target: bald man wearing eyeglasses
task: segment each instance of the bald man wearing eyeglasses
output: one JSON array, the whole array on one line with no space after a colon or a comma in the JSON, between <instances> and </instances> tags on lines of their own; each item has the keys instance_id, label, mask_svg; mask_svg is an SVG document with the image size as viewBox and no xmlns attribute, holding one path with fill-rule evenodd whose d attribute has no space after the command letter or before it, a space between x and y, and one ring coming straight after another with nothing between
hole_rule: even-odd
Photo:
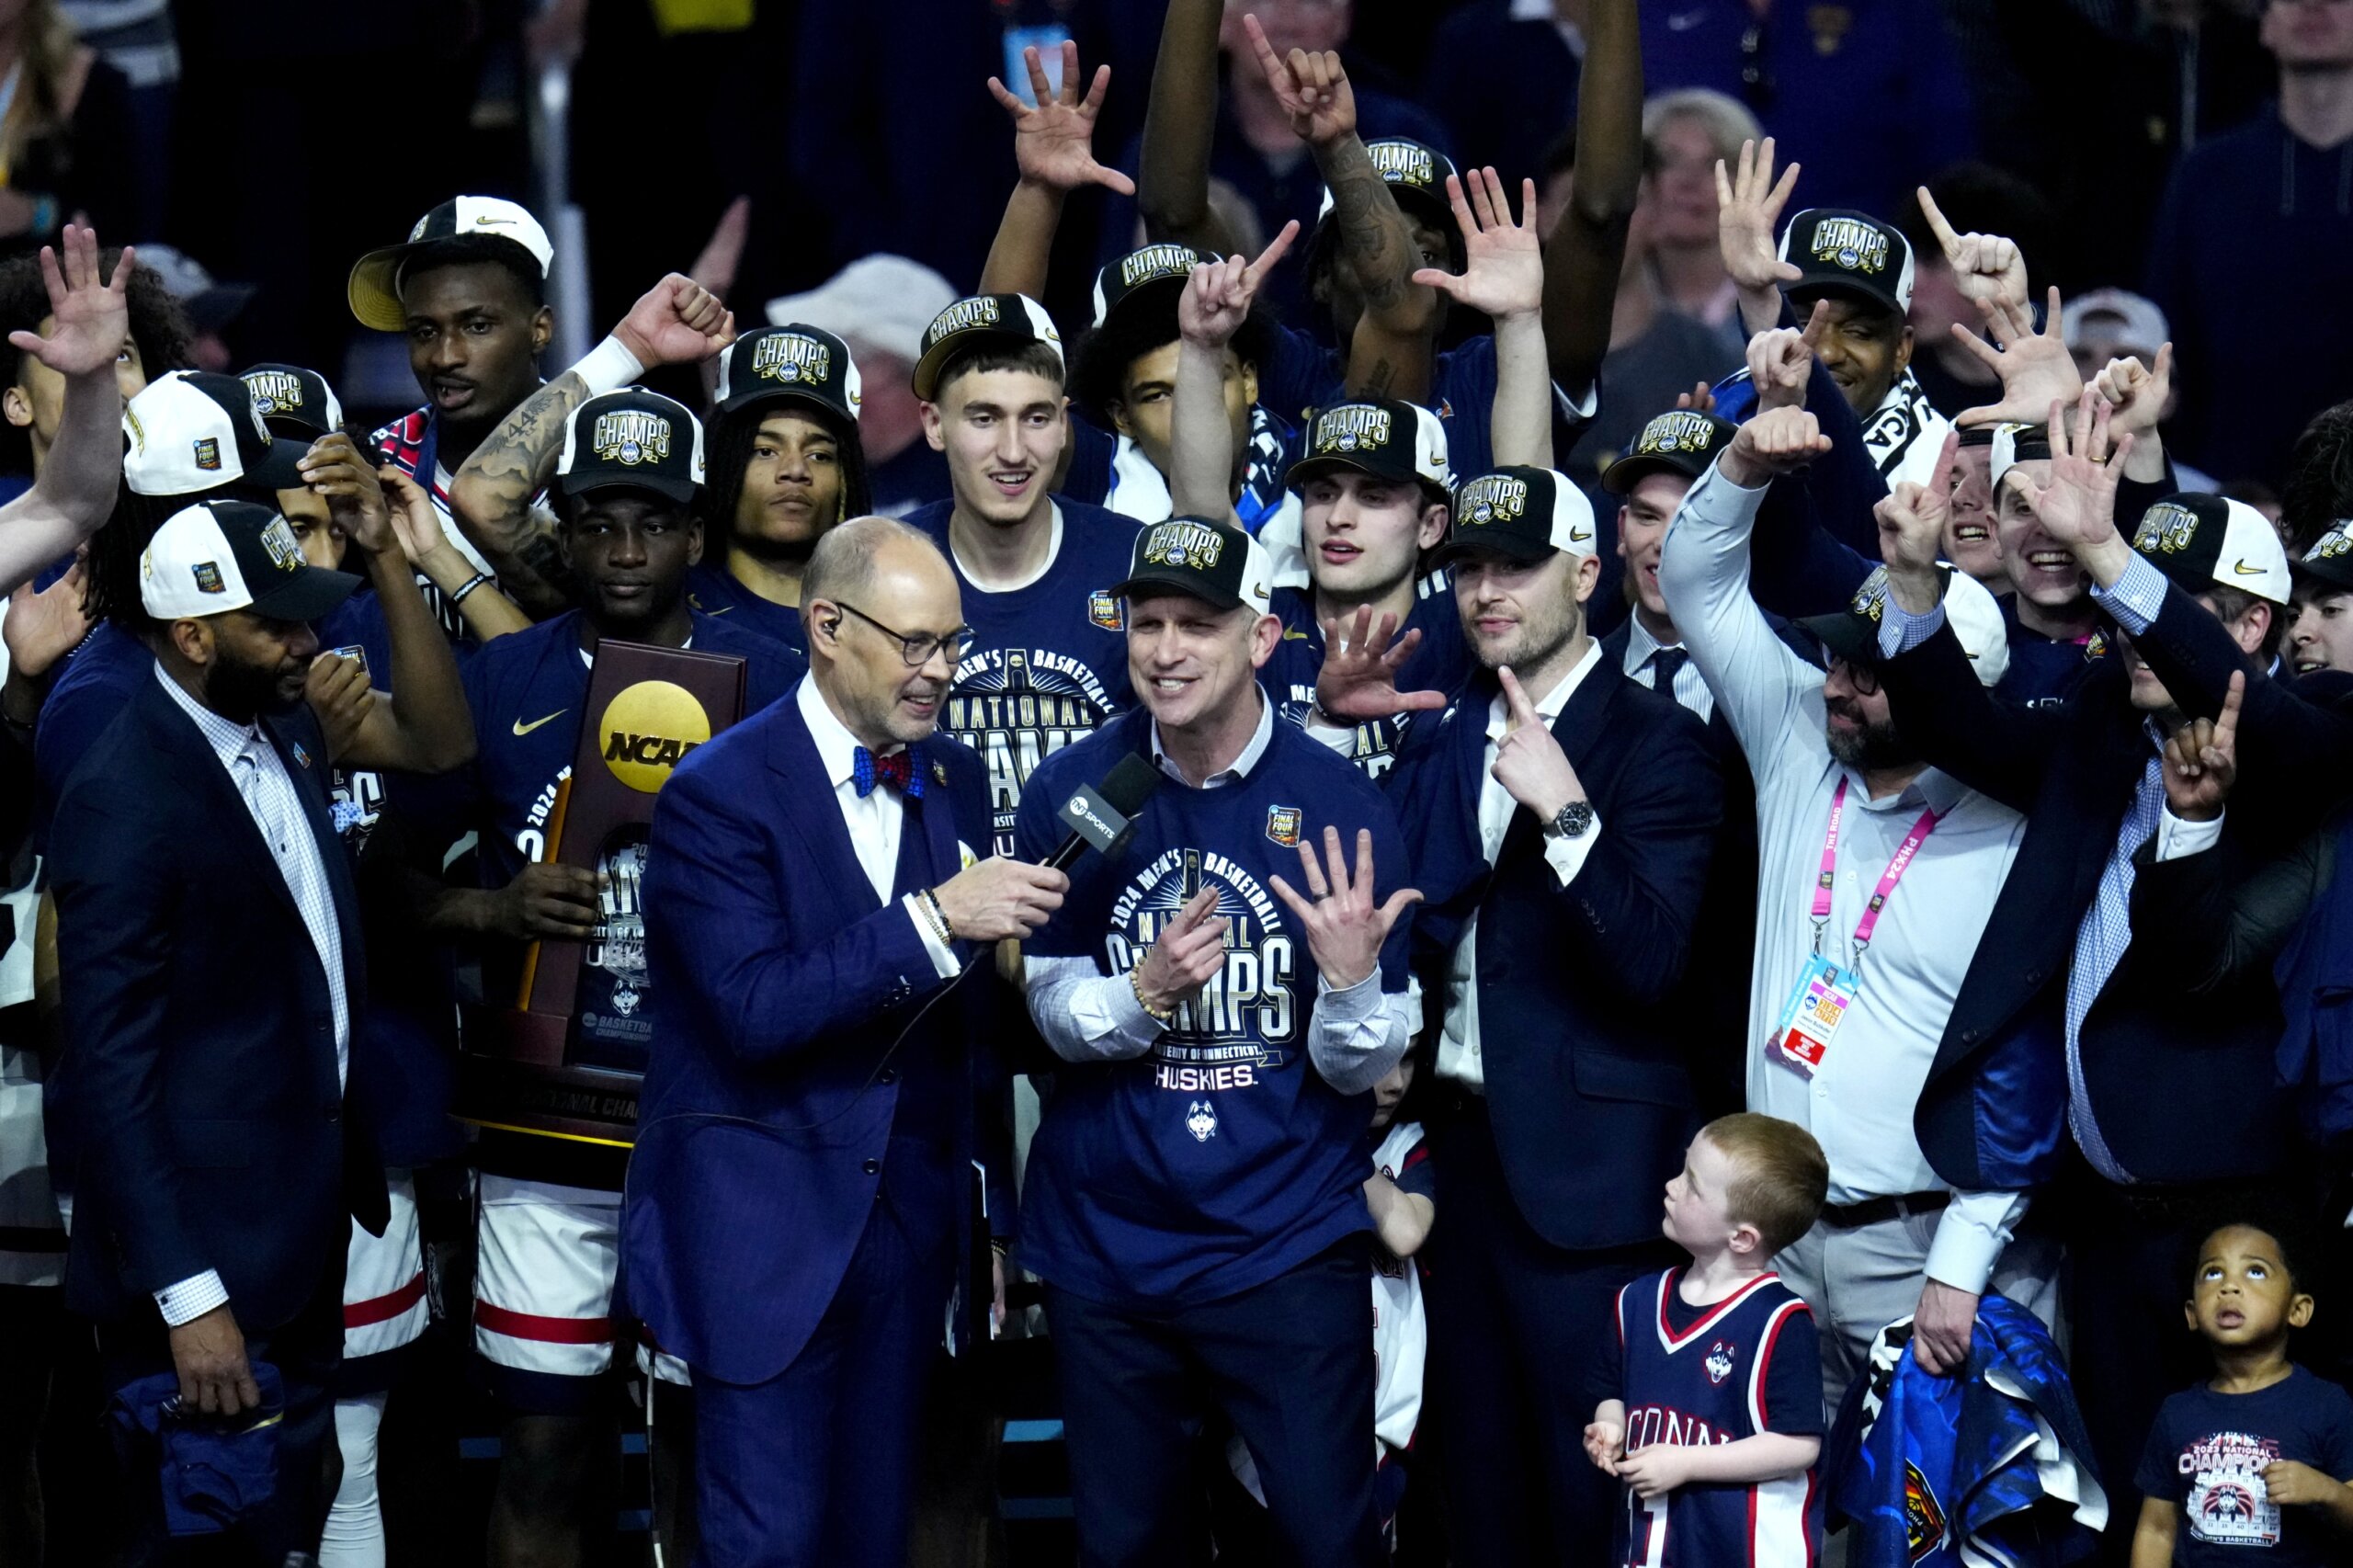
<instances>
[{"instance_id":1,"label":"bald man wearing eyeglasses","mask_svg":"<svg viewBox=\"0 0 2353 1568\"><path fill-rule=\"evenodd\" d=\"M935 732L971 633L949 564L931 542L904 524L871 517L843 524L817 544L802 584L811 673L781 699L699 747L679 766L655 804L644 898L655 1025L622 1230L631 1304L662 1350L685 1360L696 1384L697 1512L705 1561L897 1565L904 1560L915 1441L926 1374L969 1242L977 1081L985 1081L995 986L959 983L999 939L1027 936L1062 903L1062 872L993 858L986 774L972 750Z\"/></svg>"}]
</instances>

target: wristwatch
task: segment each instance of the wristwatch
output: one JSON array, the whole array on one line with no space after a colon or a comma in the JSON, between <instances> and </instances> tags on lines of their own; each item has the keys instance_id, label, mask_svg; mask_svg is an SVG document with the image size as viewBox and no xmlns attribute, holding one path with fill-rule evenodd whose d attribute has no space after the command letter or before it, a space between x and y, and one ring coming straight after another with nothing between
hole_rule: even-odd
<instances>
[{"instance_id":1,"label":"wristwatch","mask_svg":"<svg viewBox=\"0 0 2353 1568\"><path fill-rule=\"evenodd\" d=\"M1590 829L1595 820L1595 811L1588 801L1577 800L1564 806L1555 814L1546 828L1546 832L1556 838L1574 840L1580 838Z\"/></svg>"}]
</instances>

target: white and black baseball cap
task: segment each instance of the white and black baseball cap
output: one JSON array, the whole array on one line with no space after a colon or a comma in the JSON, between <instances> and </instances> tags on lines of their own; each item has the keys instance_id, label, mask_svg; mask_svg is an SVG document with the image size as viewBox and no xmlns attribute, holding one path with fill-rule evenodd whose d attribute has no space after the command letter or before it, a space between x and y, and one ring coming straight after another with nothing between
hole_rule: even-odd
<instances>
[{"instance_id":1,"label":"white and black baseball cap","mask_svg":"<svg viewBox=\"0 0 2353 1568\"><path fill-rule=\"evenodd\" d=\"M1800 268L1802 278L1779 285L1786 293L1829 292L1858 296L1900 315L1908 312L1915 281L1915 259L1908 241L1895 227L1859 210L1842 209L1810 209L1797 213L1782 232L1779 258Z\"/></svg>"},{"instance_id":2,"label":"white and black baseball cap","mask_svg":"<svg viewBox=\"0 0 2353 1568\"><path fill-rule=\"evenodd\" d=\"M354 266L347 283L347 298L354 313L362 325L380 331L399 331L404 320L399 296L400 273L409 257L426 246L468 238L510 242L528 256L544 280L553 259L553 246L540 222L520 204L496 198L460 195L434 208L414 224L404 242L366 253Z\"/></svg>"},{"instance_id":3,"label":"white and black baseball cap","mask_svg":"<svg viewBox=\"0 0 2353 1568\"><path fill-rule=\"evenodd\" d=\"M945 371L952 360L982 348L1014 349L1034 343L1050 344L1059 363L1064 358L1061 336L1046 309L1037 301L1017 292L961 298L934 318L924 333L921 354L912 376L914 390L920 400L934 401Z\"/></svg>"},{"instance_id":4,"label":"white and black baseball cap","mask_svg":"<svg viewBox=\"0 0 2353 1568\"><path fill-rule=\"evenodd\" d=\"M1991 689L2000 682L2008 667L2007 629L1997 601L1986 588L1966 574L1943 565L1945 614L1982 687ZM1801 619L1794 623L1818 640L1831 654L1870 668L1881 663L1880 633L1888 591L1886 568L1878 565L1859 586L1844 609L1825 615Z\"/></svg>"},{"instance_id":5,"label":"white and black baseball cap","mask_svg":"<svg viewBox=\"0 0 2353 1568\"><path fill-rule=\"evenodd\" d=\"M1494 470L1467 480L1455 494L1448 536L1433 556L1434 564L1446 567L1467 558L1494 554L1522 563L1540 562L1557 551L1588 557L1597 553L1596 517L1590 502L1579 485L1556 470L1514 466Z\"/></svg>"},{"instance_id":6,"label":"white and black baseball cap","mask_svg":"<svg viewBox=\"0 0 2353 1568\"><path fill-rule=\"evenodd\" d=\"M328 613L361 585L358 576L309 565L286 519L267 506L238 501L204 501L173 514L153 535L141 559L142 605L151 617L163 621L203 618L243 608L281 621L312 621Z\"/></svg>"},{"instance_id":7,"label":"white and black baseball cap","mask_svg":"<svg viewBox=\"0 0 2353 1568\"><path fill-rule=\"evenodd\" d=\"M2179 493L2164 498L2145 511L2132 537L2132 547L2192 596L2217 585L2234 587L2280 606L2290 597L2291 575L2286 551L2272 523L2245 503L2209 494Z\"/></svg>"},{"instance_id":8,"label":"white and black baseball cap","mask_svg":"<svg viewBox=\"0 0 2353 1568\"><path fill-rule=\"evenodd\" d=\"M2046 426L2023 423L2005 423L1992 427L1988 462L1988 484L1997 497L2006 473L2018 462L2049 460L2052 456Z\"/></svg>"},{"instance_id":9,"label":"white and black baseball cap","mask_svg":"<svg viewBox=\"0 0 2353 1568\"><path fill-rule=\"evenodd\" d=\"M1188 595L1222 610L1247 608L1261 615L1270 613L1272 576L1270 557L1255 538L1228 522L1193 516L1177 516L1141 529L1134 541L1129 575L1108 591L1115 597L1132 600L1142 591L1156 589Z\"/></svg>"},{"instance_id":10,"label":"white and black baseball cap","mask_svg":"<svg viewBox=\"0 0 2353 1568\"><path fill-rule=\"evenodd\" d=\"M770 399L808 402L854 426L862 403L861 379L849 347L838 335L818 327L798 323L758 329L739 336L720 359L714 410L722 415Z\"/></svg>"},{"instance_id":11,"label":"white and black baseball cap","mask_svg":"<svg viewBox=\"0 0 2353 1568\"><path fill-rule=\"evenodd\" d=\"M256 412L275 437L294 439L303 445L342 428L342 408L329 382L317 371L285 364L265 363L252 367L238 376L249 390Z\"/></svg>"},{"instance_id":12,"label":"white and black baseball cap","mask_svg":"<svg viewBox=\"0 0 2353 1568\"><path fill-rule=\"evenodd\" d=\"M1299 457L1289 469L1285 483L1294 492L1317 476L1336 469L1355 470L1386 480L1421 483L1444 500L1452 483L1444 426L1435 411L1399 400L1382 399L1347 403L1312 411Z\"/></svg>"},{"instance_id":13,"label":"white and black baseball cap","mask_svg":"<svg viewBox=\"0 0 2353 1568\"><path fill-rule=\"evenodd\" d=\"M203 371L171 371L154 379L125 405L122 423L129 442L122 463L125 481L134 494L144 495L193 495L241 482L267 490L292 489L303 483L296 466L308 449L306 440L277 438L265 425L247 383L236 377Z\"/></svg>"},{"instance_id":14,"label":"white and black baseball cap","mask_svg":"<svg viewBox=\"0 0 2353 1568\"><path fill-rule=\"evenodd\" d=\"M692 502L706 475L702 427L685 405L664 395L635 387L590 398L574 411L567 426L564 445L556 467L557 487L563 496L579 497L603 489L628 488L649 491L683 505Z\"/></svg>"}]
</instances>

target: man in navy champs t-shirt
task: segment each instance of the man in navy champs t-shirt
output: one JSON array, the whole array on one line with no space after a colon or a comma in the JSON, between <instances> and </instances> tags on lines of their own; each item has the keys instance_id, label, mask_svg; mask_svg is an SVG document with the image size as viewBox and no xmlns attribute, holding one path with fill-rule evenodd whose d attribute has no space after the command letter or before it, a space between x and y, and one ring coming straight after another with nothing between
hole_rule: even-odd
<instances>
[{"instance_id":1,"label":"man in navy champs t-shirt","mask_svg":"<svg viewBox=\"0 0 2353 1568\"><path fill-rule=\"evenodd\" d=\"M1254 676L1276 641L1264 551L1231 523L1178 517L1143 530L1124 582L1130 673L1143 706L1041 764L1020 811L1017 854L1041 859L1063 835L1056 808L1131 754L1146 756L1162 776L1122 848L1080 858L1063 908L1027 945L1031 1018L1065 1062L1030 1156L1023 1217L1023 1264L1046 1278L1058 1346L1078 1533L1088 1556L1119 1562L1179 1529L1162 1477L1184 1468L1208 1386L1258 1461L1277 1533L1301 1562L1372 1561L1372 1472L1363 1439L1372 1422L1374 1371L1365 1317L1369 1091L1406 1050L1419 1006L1406 971L1405 849L1388 803L1364 776L1276 715Z\"/></svg>"}]
</instances>

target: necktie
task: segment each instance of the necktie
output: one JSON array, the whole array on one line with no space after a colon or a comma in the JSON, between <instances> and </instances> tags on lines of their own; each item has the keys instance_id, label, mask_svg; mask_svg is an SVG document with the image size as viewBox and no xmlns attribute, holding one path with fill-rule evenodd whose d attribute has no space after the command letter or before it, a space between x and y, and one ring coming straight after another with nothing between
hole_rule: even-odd
<instances>
[{"instance_id":1,"label":"necktie","mask_svg":"<svg viewBox=\"0 0 2353 1568\"><path fill-rule=\"evenodd\" d=\"M917 800L923 798L925 778L918 766L918 747L909 747L879 758L861 746L854 749L854 780L857 795L862 799L871 794L878 784Z\"/></svg>"},{"instance_id":2,"label":"necktie","mask_svg":"<svg viewBox=\"0 0 2353 1568\"><path fill-rule=\"evenodd\" d=\"M1687 649L1677 646L1659 649L1653 656L1651 665L1654 672L1653 690L1674 700L1676 676L1688 661Z\"/></svg>"}]
</instances>

